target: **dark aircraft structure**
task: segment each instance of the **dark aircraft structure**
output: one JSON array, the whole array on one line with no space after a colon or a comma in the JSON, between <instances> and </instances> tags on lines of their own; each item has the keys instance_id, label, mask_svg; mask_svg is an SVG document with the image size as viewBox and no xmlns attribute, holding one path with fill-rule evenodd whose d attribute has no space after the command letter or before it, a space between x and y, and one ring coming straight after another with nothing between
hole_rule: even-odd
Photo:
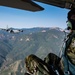
<instances>
[{"instance_id":1,"label":"dark aircraft structure","mask_svg":"<svg viewBox=\"0 0 75 75\"><path fill-rule=\"evenodd\" d=\"M44 10L44 8L34 2L39 2L51 5L56 6L61 8L72 9L70 8L75 8L75 0L0 0L0 4L1 6L5 6L19 9L27 10L35 12L36 11L40 11Z\"/></svg>"},{"instance_id":2,"label":"dark aircraft structure","mask_svg":"<svg viewBox=\"0 0 75 75\"><path fill-rule=\"evenodd\" d=\"M44 8L33 2L31 1L33 0L0 0L0 4L1 6L5 6L19 9L32 11L34 12L37 11L44 10Z\"/></svg>"},{"instance_id":3,"label":"dark aircraft structure","mask_svg":"<svg viewBox=\"0 0 75 75\"><path fill-rule=\"evenodd\" d=\"M72 9L70 8L75 8L75 0L34 0L40 2L51 5L63 8Z\"/></svg>"}]
</instances>

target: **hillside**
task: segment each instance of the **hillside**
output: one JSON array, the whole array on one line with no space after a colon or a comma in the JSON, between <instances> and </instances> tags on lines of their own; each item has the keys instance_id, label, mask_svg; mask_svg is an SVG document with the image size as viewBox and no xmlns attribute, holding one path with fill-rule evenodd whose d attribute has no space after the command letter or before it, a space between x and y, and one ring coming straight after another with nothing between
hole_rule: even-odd
<instances>
[{"instance_id":1,"label":"hillside","mask_svg":"<svg viewBox=\"0 0 75 75\"><path fill-rule=\"evenodd\" d=\"M8 38L7 36L8 36L6 32L0 31L0 68L2 64L6 60L6 56L12 50L12 45L9 43ZM6 35L7 35L7 36Z\"/></svg>"},{"instance_id":2,"label":"hillside","mask_svg":"<svg viewBox=\"0 0 75 75\"><path fill-rule=\"evenodd\" d=\"M23 75L25 71L25 66L24 66L25 64L24 64L24 58L28 55L30 54L34 54L43 59L44 59L44 57L46 57L48 53L52 52L56 54L59 56L59 53L62 45L62 42L64 37L64 33L59 28L32 28L32 29L28 29L28 30L27 29L23 29L24 32L19 34L9 34L9 33L1 33L1 34L4 34L4 35L6 38L0 38L3 39L4 44L3 45L1 44L1 41L0 43L2 46L0 46L1 48L3 45L5 45L6 47L4 47L5 49L2 48L3 50L0 50L1 51L5 50L5 52L2 52L1 54L5 53L6 55L4 55L6 59L4 62L2 62L2 65L1 65L2 67L1 67L0 75ZM7 52L6 54L5 52ZM7 44L7 45L6 45ZM16 68L15 68L16 67ZM15 69L14 68L15 68Z\"/></svg>"}]
</instances>

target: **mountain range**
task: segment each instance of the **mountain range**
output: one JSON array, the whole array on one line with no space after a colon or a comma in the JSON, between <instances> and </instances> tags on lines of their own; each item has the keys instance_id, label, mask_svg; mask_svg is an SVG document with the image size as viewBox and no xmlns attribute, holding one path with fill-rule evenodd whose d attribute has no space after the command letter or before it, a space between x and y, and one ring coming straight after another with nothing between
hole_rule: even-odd
<instances>
[{"instance_id":1,"label":"mountain range","mask_svg":"<svg viewBox=\"0 0 75 75\"><path fill-rule=\"evenodd\" d=\"M17 34L9 33L5 31L1 30L0 31L0 75L24 75L25 71L26 71L25 68L25 62L24 64L25 60L24 62L25 57L29 55L30 54L34 54L40 58L43 59L47 56L48 52L49 54L50 52L55 54L59 56L61 54L59 54L61 50L62 45L63 43L64 35L63 31L59 28L42 28L39 27L35 28L31 28L27 29L25 28L21 29L24 31Z\"/></svg>"}]
</instances>

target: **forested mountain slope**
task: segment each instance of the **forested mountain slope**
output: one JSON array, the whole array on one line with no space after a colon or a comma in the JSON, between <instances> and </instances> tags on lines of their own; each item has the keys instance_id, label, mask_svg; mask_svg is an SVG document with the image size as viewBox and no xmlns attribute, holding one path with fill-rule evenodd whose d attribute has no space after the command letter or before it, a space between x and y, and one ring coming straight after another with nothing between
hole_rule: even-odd
<instances>
[{"instance_id":1,"label":"forested mountain slope","mask_svg":"<svg viewBox=\"0 0 75 75\"><path fill-rule=\"evenodd\" d=\"M2 63L1 68L0 75L20 75L24 74L25 70L24 61L25 57L30 54L34 54L43 59L47 56L47 54L51 52L57 54L59 57L59 55L62 45L64 37L64 33L58 28L33 28L29 29L23 29L23 33L15 34L11 34L6 32L2 33L4 32L0 31L1 34L0 35L3 35L4 37L5 38L1 38L2 44L0 41L1 46L0 44L0 52L1 51L0 53L4 55L2 56L4 56L6 60L3 62ZM15 67L16 65L16 69L14 69ZM4 48L1 49L1 47L2 47ZM3 51L5 52L2 52Z\"/></svg>"}]
</instances>

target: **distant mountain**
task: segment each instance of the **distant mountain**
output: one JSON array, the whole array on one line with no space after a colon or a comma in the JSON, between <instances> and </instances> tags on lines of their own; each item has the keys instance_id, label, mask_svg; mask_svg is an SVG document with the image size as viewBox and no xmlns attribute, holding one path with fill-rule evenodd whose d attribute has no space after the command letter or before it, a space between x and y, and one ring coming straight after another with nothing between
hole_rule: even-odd
<instances>
[{"instance_id":1,"label":"distant mountain","mask_svg":"<svg viewBox=\"0 0 75 75\"><path fill-rule=\"evenodd\" d=\"M15 34L10 34L6 32L3 32L1 29L0 34L1 35L0 38L2 42L2 44L0 41L1 46L0 44L0 51L1 55L5 58L0 57L3 61L1 62L1 66L2 66L0 70L1 70L0 73L0 75L23 75L25 71L24 60L26 56L30 54L34 54L43 59L47 56L47 54L51 52L54 53L59 56L59 53L63 42L64 36L64 34L60 28L33 28L29 29L23 29L23 33Z\"/></svg>"},{"instance_id":2,"label":"distant mountain","mask_svg":"<svg viewBox=\"0 0 75 75\"><path fill-rule=\"evenodd\" d=\"M2 64L6 59L6 55L12 50L12 46L9 42L8 37L8 33L3 31L0 31L0 68Z\"/></svg>"}]
</instances>

